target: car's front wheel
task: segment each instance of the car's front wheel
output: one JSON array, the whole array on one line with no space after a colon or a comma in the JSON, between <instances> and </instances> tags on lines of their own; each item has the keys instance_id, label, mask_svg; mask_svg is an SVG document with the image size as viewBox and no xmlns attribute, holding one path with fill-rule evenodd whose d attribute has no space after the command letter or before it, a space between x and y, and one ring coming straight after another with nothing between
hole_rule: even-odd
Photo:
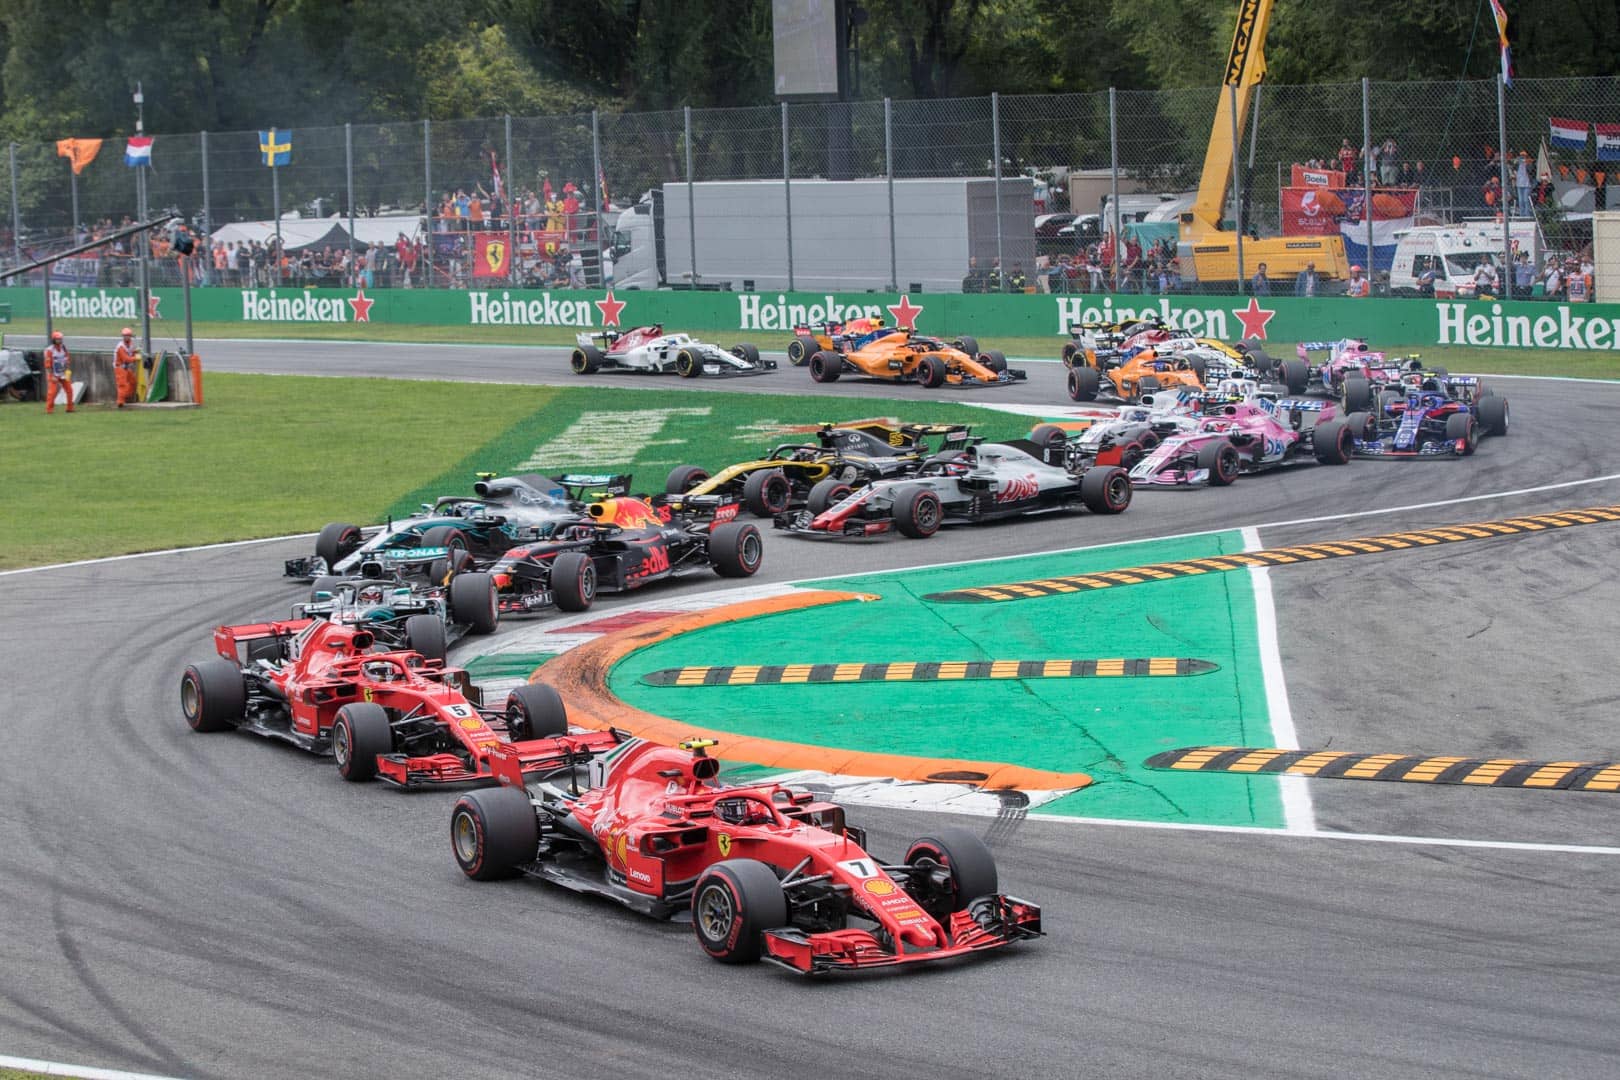
<instances>
[{"instance_id":1,"label":"car's front wheel","mask_svg":"<svg viewBox=\"0 0 1620 1080\"><path fill-rule=\"evenodd\" d=\"M732 859L713 864L700 876L692 898L692 923L699 943L706 953L720 962L738 964L755 962L761 957L764 931L785 926L788 920L787 901L779 880L769 865L753 859Z\"/></svg>"}]
</instances>

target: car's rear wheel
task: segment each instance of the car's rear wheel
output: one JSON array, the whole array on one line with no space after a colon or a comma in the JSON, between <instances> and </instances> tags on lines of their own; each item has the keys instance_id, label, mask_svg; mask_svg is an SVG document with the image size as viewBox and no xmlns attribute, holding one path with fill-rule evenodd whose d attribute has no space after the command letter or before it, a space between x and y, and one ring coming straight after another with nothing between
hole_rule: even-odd
<instances>
[{"instance_id":1,"label":"car's rear wheel","mask_svg":"<svg viewBox=\"0 0 1620 1080\"><path fill-rule=\"evenodd\" d=\"M788 344L787 351L788 359L793 366L804 366L820 347L818 342L813 336L805 335L798 335Z\"/></svg>"},{"instance_id":2,"label":"car's rear wheel","mask_svg":"<svg viewBox=\"0 0 1620 1080\"><path fill-rule=\"evenodd\" d=\"M426 614L411 615L405 620L404 631L406 647L428 659L442 661L446 659L448 647L444 624L437 616Z\"/></svg>"},{"instance_id":3,"label":"car's rear wheel","mask_svg":"<svg viewBox=\"0 0 1620 1080\"><path fill-rule=\"evenodd\" d=\"M1095 368L1078 365L1070 369L1067 378L1067 394L1072 400L1086 402L1095 401L1100 387L1100 374Z\"/></svg>"},{"instance_id":4,"label":"car's rear wheel","mask_svg":"<svg viewBox=\"0 0 1620 1080\"><path fill-rule=\"evenodd\" d=\"M561 697L552 686L536 683L529 683L512 688L507 699L506 714L508 731L514 740L530 740L568 734L568 724L566 707Z\"/></svg>"},{"instance_id":5,"label":"car's rear wheel","mask_svg":"<svg viewBox=\"0 0 1620 1080\"><path fill-rule=\"evenodd\" d=\"M207 733L228 730L245 716L247 695L246 686L240 667L222 657L203 660L187 667L182 677L181 690L182 711L190 727L195 731Z\"/></svg>"},{"instance_id":6,"label":"car's rear wheel","mask_svg":"<svg viewBox=\"0 0 1620 1080\"><path fill-rule=\"evenodd\" d=\"M603 353L593 346L581 346L575 348L571 354L570 365L573 372L577 374L590 374L595 372L599 369L604 358Z\"/></svg>"},{"instance_id":7,"label":"car's rear wheel","mask_svg":"<svg viewBox=\"0 0 1620 1080\"><path fill-rule=\"evenodd\" d=\"M360 530L357 526L347 523L329 523L322 528L316 540L315 551L316 555L325 561L328 570L333 569L338 562L361 546L363 538Z\"/></svg>"},{"instance_id":8,"label":"car's rear wheel","mask_svg":"<svg viewBox=\"0 0 1620 1080\"><path fill-rule=\"evenodd\" d=\"M677 373L684 378L696 378L702 374L702 359L694 350L684 348L678 351L675 361L675 368Z\"/></svg>"},{"instance_id":9,"label":"car's rear wheel","mask_svg":"<svg viewBox=\"0 0 1620 1080\"><path fill-rule=\"evenodd\" d=\"M667 494L684 494L710 478L710 474L703 468L693 465L682 465L674 468L667 476L665 490Z\"/></svg>"},{"instance_id":10,"label":"car's rear wheel","mask_svg":"<svg viewBox=\"0 0 1620 1080\"><path fill-rule=\"evenodd\" d=\"M747 509L756 516L770 518L787 510L792 499L792 487L783 471L779 469L759 469L748 475L744 483L743 502Z\"/></svg>"},{"instance_id":11,"label":"car's rear wheel","mask_svg":"<svg viewBox=\"0 0 1620 1080\"><path fill-rule=\"evenodd\" d=\"M1352 420L1333 419L1317 426L1312 435L1312 450L1317 461L1324 464L1342 465L1348 462L1353 450ZM1351 418L1362 417L1361 424L1365 428L1365 413L1352 413Z\"/></svg>"},{"instance_id":12,"label":"car's rear wheel","mask_svg":"<svg viewBox=\"0 0 1620 1080\"><path fill-rule=\"evenodd\" d=\"M929 488L910 486L902 489L894 498L893 513L896 528L904 536L911 538L927 538L935 534L940 527L942 519L942 507L939 497Z\"/></svg>"},{"instance_id":13,"label":"car's rear wheel","mask_svg":"<svg viewBox=\"0 0 1620 1080\"><path fill-rule=\"evenodd\" d=\"M1232 484L1238 477L1240 470L1240 460L1236 448L1228 440L1223 439L1207 444L1200 449L1196 458L1198 468L1208 470L1208 481L1211 486L1224 486Z\"/></svg>"},{"instance_id":14,"label":"car's rear wheel","mask_svg":"<svg viewBox=\"0 0 1620 1080\"><path fill-rule=\"evenodd\" d=\"M962 336L954 341L954 346L960 351L966 354L970 357L977 358L980 354L979 345L975 338L968 336Z\"/></svg>"},{"instance_id":15,"label":"car's rear wheel","mask_svg":"<svg viewBox=\"0 0 1620 1080\"><path fill-rule=\"evenodd\" d=\"M467 534L462 530L454 526L435 526L421 533L420 547L443 547L449 549L451 559L456 558L456 550L467 551L471 546ZM452 570L456 564L452 563Z\"/></svg>"},{"instance_id":16,"label":"car's rear wheel","mask_svg":"<svg viewBox=\"0 0 1620 1080\"><path fill-rule=\"evenodd\" d=\"M487 634L495 631L499 618L499 607L496 586L492 575L486 572L459 573L450 579L448 594L449 617L454 622L468 626L470 633Z\"/></svg>"},{"instance_id":17,"label":"car's rear wheel","mask_svg":"<svg viewBox=\"0 0 1620 1080\"><path fill-rule=\"evenodd\" d=\"M1054 451L1060 451L1068 441L1067 431L1053 424L1040 424L1033 428L1030 435L1030 441L1040 448L1044 454L1050 455Z\"/></svg>"},{"instance_id":18,"label":"car's rear wheel","mask_svg":"<svg viewBox=\"0 0 1620 1080\"><path fill-rule=\"evenodd\" d=\"M437 585L445 585L456 576L473 570L475 562L469 551L459 548L452 548L447 557L434 559L429 566L428 577L430 582Z\"/></svg>"},{"instance_id":19,"label":"car's rear wheel","mask_svg":"<svg viewBox=\"0 0 1620 1080\"><path fill-rule=\"evenodd\" d=\"M839 503L851 493L852 489L848 483L835 477L828 477L816 483L811 489L807 498L806 509L813 516L817 516Z\"/></svg>"},{"instance_id":20,"label":"car's rear wheel","mask_svg":"<svg viewBox=\"0 0 1620 1080\"><path fill-rule=\"evenodd\" d=\"M1343 381L1343 406L1346 412L1362 412L1371 410L1374 400L1372 384L1367 378L1360 376L1346 376Z\"/></svg>"},{"instance_id":21,"label":"car's rear wheel","mask_svg":"<svg viewBox=\"0 0 1620 1080\"><path fill-rule=\"evenodd\" d=\"M379 705L369 702L357 702L340 707L334 720L331 733L332 750L340 776L347 781L360 782L372 780L377 772L377 756L393 751L393 735L386 711Z\"/></svg>"},{"instance_id":22,"label":"car's rear wheel","mask_svg":"<svg viewBox=\"0 0 1620 1080\"><path fill-rule=\"evenodd\" d=\"M1309 367L1304 361L1296 359L1283 360L1279 367L1279 373L1282 381L1287 387L1290 394L1301 394L1305 392L1309 384Z\"/></svg>"},{"instance_id":23,"label":"car's rear wheel","mask_svg":"<svg viewBox=\"0 0 1620 1080\"><path fill-rule=\"evenodd\" d=\"M336 585L345 579L340 575L322 575L315 578L311 583L309 599L313 602L324 598L320 595L324 592L329 599L334 592Z\"/></svg>"},{"instance_id":24,"label":"car's rear wheel","mask_svg":"<svg viewBox=\"0 0 1620 1080\"><path fill-rule=\"evenodd\" d=\"M1080 490L1082 503L1095 514L1118 514L1127 509L1132 501L1133 490L1127 470L1119 467L1103 466L1090 469L1082 476Z\"/></svg>"},{"instance_id":25,"label":"car's rear wheel","mask_svg":"<svg viewBox=\"0 0 1620 1080\"><path fill-rule=\"evenodd\" d=\"M518 866L535 859L539 840L539 829L534 809L525 791L515 787L495 787L465 793L458 800L452 813L451 834L453 852L458 865L469 878L482 881L495 880L511 876Z\"/></svg>"},{"instance_id":26,"label":"car's rear wheel","mask_svg":"<svg viewBox=\"0 0 1620 1080\"><path fill-rule=\"evenodd\" d=\"M750 523L728 522L714 526L711 530L708 543L710 562L721 577L739 578L751 576L759 570L763 560L763 541L758 529Z\"/></svg>"},{"instance_id":27,"label":"car's rear wheel","mask_svg":"<svg viewBox=\"0 0 1620 1080\"><path fill-rule=\"evenodd\" d=\"M814 381L822 383L836 382L842 373L842 358L835 353L827 351L819 351L810 356L809 367L811 376Z\"/></svg>"},{"instance_id":28,"label":"car's rear wheel","mask_svg":"<svg viewBox=\"0 0 1620 1080\"><path fill-rule=\"evenodd\" d=\"M581 612L591 608L597 591L598 581L594 560L584 552L568 551L559 553L553 558L550 575L550 585L556 605L560 610L567 612Z\"/></svg>"},{"instance_id":29,"label":"car's rear wheel","mask_svg":"<svg viewBox=\"0 0 1620 1080\"><path fill-rule=\"evenodd\" d=\"M1474 405L1481 426L1486 434L1496 436L1505 436L1508 432L1509 409L1506 399L1492 395L1479 398Z\"/></svg>"},{"instance_id":30,"label":"car's rear wheel","mask_svg":"<svg viewBox=\"0 0 1620 1080\"><path fill-rule=\"evenodd\" d=\"M947 826L933 830L930 834L912 842L903 860L911 869L907 891L930 915L939 920L948 920L952 913L965 909L972 900L998 892L998 875L993 855L978 836L964 828Z\"/></svg>"},{"instance_id":31,"label":"car's rear wheel","mask_svg":"<svg viewBox=\"0 0 1620 1080\"><path fill-rule=\"evenodd\" d=\"M945 363L937 357L932 355L928 355L921 358L917 367L918 379L922 386L929 388L936 388L943 385L946 380L947 369Z\"/></svg>"},{"instance_id":32,"label":"car's rear wheel","mask_svg":"<svg viewBox=\"0 0 1620 1080\"><path fill-rule=\"evenodd\" d=\"M1397 392L1389 390L1383 390L1379 395L1377 409L1377 415L1382 417L1391 415L1390 407L1395 404L1404 401L1403 395Z\"/></svg>"},{"instance_id":33,"label":"car's rear wheel","mask_svg":"<svg viewBox=\"0 0 1620 1080\"><path fill-rule=\"evenodd\" d=\"M1064 344L1062 348L1061 358L1063 363L1066 367L1072 367L1079 347L1075 342L1071 341Z\"/></svg>"},{"instance_id":34,"label":"car's rear wheel","mask_svg":"<svg viewBox=\"0 0 1620 1080\"><path fill-rule=\"evenodd\" d=\"M1193 357L1188 360L1188 367L1196 376L1200 383L1204 383L1206 379L1207 365L1205 358L1201 357Z\"/></svg>"},{"instance_id":35,"label":"car's rear wheel","mask_svg":"<svg viewBox=\"0 0 1620 1080\"><path fill-rule=\"evenodd\" d=\"M780 882L770 865L751 859L732 859L713 864L700 876L692 897L692 922L699 944L709 956L724 963L742 964L758 961L762 952L764 931L787 925L788 905Z\"/></svg>"}]
</instances>

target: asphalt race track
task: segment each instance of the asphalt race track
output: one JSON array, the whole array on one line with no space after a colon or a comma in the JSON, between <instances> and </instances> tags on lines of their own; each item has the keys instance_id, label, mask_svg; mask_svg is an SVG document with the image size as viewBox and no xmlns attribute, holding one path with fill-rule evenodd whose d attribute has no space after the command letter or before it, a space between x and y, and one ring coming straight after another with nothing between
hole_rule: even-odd
<instances>
[{"instance_id":1,"label":"asphalt race track","mask_svg":"<svg viewBox=\"0 0 1620 1080\"><path fill-rule=\"evenodd\" d=\"M447 845L450 792L411 794L340 782L330 762L244 735L196 736L181 720L176 686L185 662L208 655L213 624L281 614L304 589L277 577L281 558L307 551L309 540L176 553L4 576L0 636L7 643L0 829L0 1053L179 1076L571 1076L1154 1077L1533 1077L1612 1074L1620 1053L1620 935L1615 934L1620 795L1310 781L1317 828L1338 838L1027 821L997 852L1004 889L1043 904L1048 937L997 957L944 969L809 984L770 967L728 968L705 960L684 925L655 924L611 906L527 882L475 886L454 867ZM1301 745L1354 751L1616 761L1614 660L1620 589L1612 569L1619 524L1565 530L1271 570L1289 700ZM1620 385L1504 379L1514 430L1465 462L1360 463L1247 478L1228 491L1144 493L1121 518L1052 518L839 548L768 536L764 581L958 560L1252 524L1269 547L1620 503L1620 446L1608 437ZM209 346L209 368L575 383L560 350L270 345ZM870 810L854 815L888 856L938 818ZM995 394L1062 402L1056 364L1031 366L1031 382ZM772 377L701 386L809 390L808 375L794 368ZM1480 846L1376 841L1361 834L1499 842ZM844 381L829 390L873 394L873 385ZM700 577L676 589L724 587Z\"/></svg>"}]
</instances>

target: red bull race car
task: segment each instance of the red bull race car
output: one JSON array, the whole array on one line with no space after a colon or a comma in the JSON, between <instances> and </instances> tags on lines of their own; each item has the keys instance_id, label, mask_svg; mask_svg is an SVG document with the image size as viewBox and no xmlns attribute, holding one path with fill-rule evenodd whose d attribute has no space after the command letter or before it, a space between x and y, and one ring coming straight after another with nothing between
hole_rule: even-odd
<instances>
[{"instance_id":1,"label":"red bull race car","mask_svg":"<svg viewBox=\"0 0 1620 1080\"><path fill-rule=\"evenodd\" d=\"M487 705L464 671L409 651L376 652L374 634L363 626L307 619L218 627L214 634L217 656L186 667L180 689L182 711L190 727L197 732L246 731L334 757L340 776L351 781L381 780L403 788L450 783L495 783L497 776L553 771L593 749L613 745L611 734L568 737L565 707L553 689L532 683L512 689L502 709Z\"/></svg>"},{"instance_id":2,"label":"red bull race car","mask_svg":"<svg viewBox=\"0 0 1620 1080\"><path fill-rule=\"evenodd\" d=\"M799 974L816 974L941 961L989 951L1041 935L1041 911L1034 903L1001 893L994 858L981 840L963 828L940 827L913 841L899 860L883 860L866 851L865 832L846 823L842 807L772 782L730 787L718 781L720 763L704 753L710 740L690 740L674 748L627 738L583 765L564 769L527 787L515 769L502 774L502 787L470 792L458 799L451 816L452 852L465 875L480 882L520 874L611 900L656 919L689 912L699 946L717 961L735 964L766 960Z\"/></svg>"}]
</instances>

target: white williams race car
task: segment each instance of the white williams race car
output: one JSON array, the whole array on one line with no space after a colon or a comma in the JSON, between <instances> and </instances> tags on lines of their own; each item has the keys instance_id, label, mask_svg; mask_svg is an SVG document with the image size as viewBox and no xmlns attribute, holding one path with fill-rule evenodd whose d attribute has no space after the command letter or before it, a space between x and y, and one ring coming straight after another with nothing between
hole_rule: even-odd
<instances>
[{"instance_id":1,"label":"white williams race car","mask_svg":"<svg viewBox=\"0 0 1620 1080\"><path fill-rule=\"evenodd\" d=\"M689 379L703 376L722 377L762 374L777 369L776 360L762 359L753 344L739 344L728 350L698 340L687 334L665 334L660 324L622 331L607 330L600 333L580 333L571 357L571 368L577 374L590 374L599 371L629 371L653 374L676 373Z\"/></svg>"}]
</instances>

